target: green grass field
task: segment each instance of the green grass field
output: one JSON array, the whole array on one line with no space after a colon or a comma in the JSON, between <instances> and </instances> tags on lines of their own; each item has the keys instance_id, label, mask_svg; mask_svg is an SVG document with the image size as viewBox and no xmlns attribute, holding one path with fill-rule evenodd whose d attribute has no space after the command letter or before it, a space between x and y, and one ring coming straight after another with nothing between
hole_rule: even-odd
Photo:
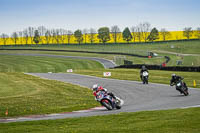
<instances>
[{"instance_id":1,"label":"green grass field","mask_svg":"<svg viewBox=\"0 0 200 133\"><path fill-rule=\"evenodd\" d=\"M171 59L168 65L171 66L175 66L177 60L182 60L183 63L182 66L191 66L192 64L195 66L200 66L200 60L199 62L200 52L200 40L195 40L197 41L190 41L170 42L155 43L129 44L117 44L97 45L83 45L85 44L77 45L42 45L22 46L0 46L1 49L5 48L12 49L42 49L63 50L72 50L83 51L104 52L112 52L127 53L132 54L147 55L149 51L157 52L159 56L170 56ZM125 57L125 58L131 61L135 64L162 64L165 60L163 57L161 58L145 59L136 57L126 56ZM82 55L100 57L112 59L113 61L115 55L105 55L78 53L68 53L64 52L61 54ZM191 55L179 55L181 54L193 54ZM47 52L42 52L45 53L49 53ZM57 54L59 54L58 51Z\"/></svg>"},{"instance_id":2,"label":"green grass field","mask_svg":"<svg viewBox=\"0 0 200 133\"><path fill-rule=\"evenodd\" d=\"M100 105L93 99L92 91L87 88L82 87L52 80L47 80L32 76L21 73L0 73L0 118L29 115L36 114L46 114L60 112L68 112L76 110L86 109ZM6 110L8 110L8 116L5 115ZM1 132L1 127L0 130Z\"/></svg>"},{"instance_id":3,"label":"green grass field","mask_svg":"<svg viewBox=\"0 0 200 133\"><path fill-rule=\"evenodd\" d=\"M171 42L151 43L131 44L114 44L98 45L100 44L93 45L87 44L89 45L80 44L82 45L31 45L17 46L13 45L9 46L3 46L3 44L0 48L2 49L4 48L8 48L12 49L14 48L21 49L19 48L28 49L32 48L35 49L44 49L63 50L71 50L88 51L107 52L115 52L128 53L132 53L146 55L146 52L155 50L160 51L174 52L178 53L189 54L199 54L200 44L200 40L197 40L193 41L185 41ZM174 48L170 47L173 46L174 46Z\"/></svg>"},{"instance_id":4,"label":"green grass field","mask_svg":"<svg viewBox=\"0 0 200 133\"><path fill-rule=\"evenodd\" d=\"M149 82L154 83L168 84L170 83L171 75L172 74L174 73L183 77L184 77L184 80L189 87L193 87L193 82L195 79L197 87L198 88L200 88L200 73L198 72L181 72L167 71L149 70L150 75L149 78ZM100 77L103 77L103 72L107 72L107 71L111 72L111 77L107 77L109 78L125 80L141 81L139 75L140 70L138 69L110 69L108 70L101 69L97 70L78 70L74 72L76 73Z\"/></svg>"},{"instance_id":5,"label":"green grass field","mask_svg":"<svg viewBox=\"0 0 200 133\"><path fill-rule=\"evenodd\" d=\"M92 107L97 106L97 103L93 100L92 92L85 88L69 84L53 81L45 80L26 75L20 72L66 72L67 69L71 69L78 70L83 69L85 70L94 68L99 69L103 69L103 66L99 63L94 61L86 60L78 60L61 58L43 57L22 56L0 55L0 91L0 117L5 117L5 112L8 108L9 112L8 117L13 116L20 116L34 114L42 114L60 112L66 112L75 110L86 109Z\"/></svg>"},{"instance_id":6,"label":"green grass field","mask_svg":"<svg viewBox=\"0 0 200 133\"><path fill-rule=\"evenodd\" d=\"M62 58L43 57L35 56L37 57L29 56L22 56L4 55L0 55L0 72L66 72L67 69L90 69L97 68L95 69L103 68L103 66L99 63L95 61L87 60L74 59Z\"/></svg>"},{"instance_id":7,"label":"green grass field","mask_svg":"<svg viewBox=\"0 0 200 133\"><path fill-rule=\"evenodd\" d=\"M163 57L165 56L169 56L171 60L170 61L167 65L168 66L172 66L176 65L176 61L178 60L182 60L183 64L180 66L191 66L192 64L195 66L199 66L200 64L200 59L199 61L200 56L183 56L183 59L181 56L177 56L173 54L169 54L167 53L165 54L161 53L158 55L162 57L150 58L143 58L131 56L122 56L118 55L104 54L99 54L87 53L69 52L57 52L39 51L16 51L2 50L4 51L0 51L0 52L5 54L6 53L11 53L11 54L15 53L36 54L50 54L57 55L74 56L92 57L95 57L102 58L115 61L115 60L117 56L118 60L116 63L118 65L123 64L123 59L125 59L133 62L133 64L155 64L160 65L167 60ZM119 64L119 58L122 58L121 62Z\"/></svg>"},{"instance_id":8,"label":"green grass field","mask_svg":"<svg viewBox=\"0 0 200 133\"><path fill-rule=\"evenodd\" d=\"M147 111L132 113L122 113L114 115L98 116L89 117L75 118L71 118L59 120L46 120L42 121L22 122L4 124L0 124L0 131L3 133L23 133L27 132L32 133L53 133L57 132L62 133L101 133L105 132L106 133L110 132L121 133L200 133L200 126L199 128L200 121L200 117L198 117L200 114L200 108L192 108L188 109L181 109L161 111Z\"/></svg>"},{"instance_id":9,"label":"green grass field","mask_svg":"<svg viewBox=\"0 0 200 133\"><path fill-rule=\"evenodd\" d=\"M6 54L4 53L9 53L11 54L16 53L35 54L50 54L57 55L74 56L91 57L95 57L102 58L115 61L116 57L121 57L119 58L125 59L131 61L135 64L158 64L158 65L162 64L165 60L165 58L164 57L154 58L143 58L131 56L124 56L109 54L100 54L88 53L72 52L55 52L51 51L53 52L45 51L25 51L27 50L22 51L12 50L13 51L6 50L2 50L4 51L0 51L0 52ZM116 64L120 65L121 63L122 65L123 61L122 59L120 63L117 62L119 61L116 61Z\"/></svg>"}]
</instances>

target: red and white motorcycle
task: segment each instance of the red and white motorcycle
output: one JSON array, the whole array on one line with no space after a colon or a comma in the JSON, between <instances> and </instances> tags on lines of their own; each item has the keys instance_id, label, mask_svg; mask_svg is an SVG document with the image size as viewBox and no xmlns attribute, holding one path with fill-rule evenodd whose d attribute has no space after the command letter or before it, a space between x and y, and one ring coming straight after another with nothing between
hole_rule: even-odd
<instances>
[{"instance_id":1,"label":"red and white motorcycle","mask_svg":"<svg viewBox=\"0 0 200 133\"><path fill-rule=\"evenodd\" d=\"M121 99L115 96L115 98L107 93L108 92L103 91L99 91L96 95L96 100L101 103L101 105L105 107L109 110L112 110L116 108L117 109L121 109L121 107L124 103L125 102Z\"/></svg>"}]
</instances>

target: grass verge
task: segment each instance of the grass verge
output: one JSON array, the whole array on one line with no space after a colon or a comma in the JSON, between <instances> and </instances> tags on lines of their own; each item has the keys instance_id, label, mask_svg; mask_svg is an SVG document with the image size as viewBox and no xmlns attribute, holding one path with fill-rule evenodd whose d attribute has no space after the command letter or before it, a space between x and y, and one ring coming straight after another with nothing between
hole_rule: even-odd
<instances>
[{"instance_id":1,"label":"grass verge","mask_svg":"<svg viewBox=\"0 0 200 133\"><path fill-rule=\"evenodd\" d=\"M79 86L73 85L67 83L51 80L47 80L41 79L37 77L32 76L21 73L0 73L0 118L19 116L38 114L47 114L59 112L72 112L70 111L85 109L100 105L95 101L91 90ZM8 115L5 114L6 110L8 110Z\"/></svg>"},{"instance_id":2,"label":"grass verge","mask_svg":"<svg viewBox=\"0 0 200 133\"><path fill-rule=\"evenodd\" d=\"M149 82L156 83L169 84L171 78L171 74L175 73L176 74L181 76L184 77L184 80L188 86L193 87L193 82L195 79L196 83L196 87L199 88L200 88L200 73L198 72L183 72L165 71L153 70L149 70L150 75L149 76ZM118 79L122 80L126 80L141 81L140 78L139 74L140 70L138 69L111 69L107 70L103 69L98 69L100 70L78 70L74 72L80 74L95 76L104 78L103 73L104 72L108 71L111 72L111 77L106 77L109 78Z\"/></svg>"},{"instance_id":3,"label":"grass verge","mask_svg":"<svg viewBox=\"0 0 200 133\"><path fill-rule=\"evenodd\" d=\"M131 133L187 133L200 133L200 126L199 128L200 121L200 117L198 117L200 114L200 108L192 108L188 109L180 109L160 111L147 111L131 113L122 113L113 115L101 116L86 117L80 118L71 118L59 120L54 120L34 121L30 122L4 123L0 123L0 130L4 133L8 133L12 132L19 133L23 133L27 132L32 133L53 133L57 132L62 133L97 133L108 132Z\"/></svg>"}]
</instances>

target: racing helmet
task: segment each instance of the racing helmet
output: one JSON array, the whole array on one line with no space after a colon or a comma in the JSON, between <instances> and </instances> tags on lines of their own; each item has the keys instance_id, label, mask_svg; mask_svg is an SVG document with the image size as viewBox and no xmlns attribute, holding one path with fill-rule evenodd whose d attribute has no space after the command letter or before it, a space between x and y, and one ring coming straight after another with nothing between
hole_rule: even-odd
<instances>
[{"instance_id":1,"label":"racing helmet","mask_svg":"<svg viewBox=\"0 0 200 133\"><path fill-rule=\"evenodd\" d=\"M92 88L94 90L92 91L97 91L98 89L98 84L94 84Z\"/></svg>"},{"instance_id":2,"label":"racing helmet","mask_svg":"<svg viewBox=\"0 0 200 133\"><path fill-rule=\"evenodd\" d=\"M172 76L171 74L172 78L176 77L176 74L172 74Z\"/></svg>"},{"instance_id":3,"label":"racing helmet","mask_svg":"<svg viewBox=\"0 0 200 133\"><path fill-rule=\"evenodd\" d=\"M142 69L142 70L146 69L146 68L143 64Z\"/></svg>"}]
</instances>

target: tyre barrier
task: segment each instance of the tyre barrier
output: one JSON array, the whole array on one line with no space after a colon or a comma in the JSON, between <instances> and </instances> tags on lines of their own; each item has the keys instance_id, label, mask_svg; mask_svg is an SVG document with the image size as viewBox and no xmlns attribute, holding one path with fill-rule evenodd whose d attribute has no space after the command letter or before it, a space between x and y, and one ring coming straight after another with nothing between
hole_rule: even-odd
<instances>
[{"instance_id":1,"label":"tyre barrier","mask_svg":"<svg viewBox=\"0 0 200 133\"><path fill-rule=\"evenodd\" d=\"M197 67L193 66L194 67L188 66L167 66L163 67L162 65L155 65L139 64L135 64L133 65L122 65L114 67L114 69L117 68L122 68L137 69L141 69L141 68L143 65L146 66L147 69L152 70L160 70L175 71L179 71L194 72L200 72L200 66L195 66Z\"/></svg>"}]
</instances>

